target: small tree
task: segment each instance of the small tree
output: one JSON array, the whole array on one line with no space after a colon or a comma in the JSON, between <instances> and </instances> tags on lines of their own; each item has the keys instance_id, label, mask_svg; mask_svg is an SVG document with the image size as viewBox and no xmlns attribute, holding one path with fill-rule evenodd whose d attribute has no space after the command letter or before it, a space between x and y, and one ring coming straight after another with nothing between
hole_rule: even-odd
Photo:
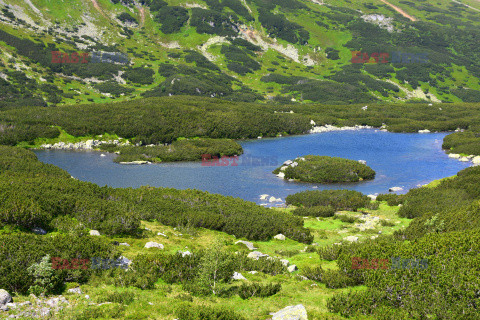
<instances>
[{"instance_id":1,"label":"small tree","mask_svg":"<svg viewBox=\"0 0 480 320\"><path fill-rule=\"evenodd\" d=\"M198 277L198 282L201 286L205 287L215 295L222 291L226 282L230 281L233 274L234 268L232 257L229 253L223 250L223 243L217 240L210 248L208 248L205 254L201 259Z\"/></svg>"},{"instance_id":2,"label":"small tree","mask_svg":"<svg viewBox=\"0 0 480 320\"><path fill-rule=\"evenodd\" d=\"M34 284L29 288L29 292L38 295L46 295L50 293L55 289L57 284L59 284L59 280L52 268L51 259L49 255L44 256L41 261L42 262L32 264L27 270L34 278Z\"/></svg>"}]
</instances>

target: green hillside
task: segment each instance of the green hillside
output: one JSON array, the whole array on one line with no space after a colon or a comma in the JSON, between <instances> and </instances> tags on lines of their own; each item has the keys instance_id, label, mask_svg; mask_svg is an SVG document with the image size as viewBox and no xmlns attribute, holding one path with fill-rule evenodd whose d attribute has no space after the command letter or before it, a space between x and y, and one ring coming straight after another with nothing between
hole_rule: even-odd
<instances>
[{"instance_id":1,"label":"green hillside","mask_svg":"<svg viewBox=\"0 0 480 320\"><path fill-rule=\"evenodd\" d=\"M72 104L187 94L241 101L317 102L335 104L409 101L446 102L480 102L480 97L480 34L478 14L480 7L479 1L380 1L282 0L187 0L111 0L29 1L1 0L0 8L0 106ZM361 63L352 63L352 51L360 52ZM76 54L89 53L88 59L75 58ZM406 57L426 57L426 61L410 60ZM384 64L385 52L390 55ZM400 51L402 58L394 57Z\"/></svg>"}]
</instances>

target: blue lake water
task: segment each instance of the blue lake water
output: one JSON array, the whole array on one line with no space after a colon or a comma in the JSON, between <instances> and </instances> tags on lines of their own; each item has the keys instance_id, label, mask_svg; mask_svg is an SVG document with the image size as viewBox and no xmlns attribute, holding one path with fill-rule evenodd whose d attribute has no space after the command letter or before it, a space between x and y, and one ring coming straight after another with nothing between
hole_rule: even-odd
<instances>
[{"instance_id":1,"label":"blue lake water","mask_svg":"<svg viewBox=\"0 0 480 320\"><path fill-rule=\"evenodd\" d=\"M268 203L259 199L259 195L266 194L284 200L287 195L306 190L339 189L357 190L366 194L386 193L391 186L403 187L405 191L436 179L454 175L470 165L448 157L441 148L442 141L446 133L414 134L392 133L375 130L361 130L359 131L341 131L240 142L244 149L244 154L239 157L238 161L230 161L228 166L205 166L200 162L186 162L144 165L121 165L113 162L114 154L106 154L102 157L101 152L44 150L35 151L40 161L53 164L67 171L74 177L81 180L93 182L101 186L108 185L114 187L138 187L146 185L182 189L197 189L219 194L238 197L261 204ZM278 178L271 172L285 161L307 154L334 156L356 160L366 160L368 165L377 172L375 180L356 183L327 185L307 183L291 182Z\"/></svg>"}]
</instances>

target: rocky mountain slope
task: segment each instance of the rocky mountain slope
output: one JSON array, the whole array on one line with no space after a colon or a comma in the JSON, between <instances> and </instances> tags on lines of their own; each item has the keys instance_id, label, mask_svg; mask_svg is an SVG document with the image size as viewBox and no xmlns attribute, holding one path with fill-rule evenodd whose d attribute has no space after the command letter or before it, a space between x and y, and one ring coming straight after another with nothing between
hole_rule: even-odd
<instances>
[{"instance_id":1,"label":"rocky mountain slope","mask_svg":"<svg viewBox=\"0 0 480 320\"><path fill-rule=\"evenodd\" d=\"M145 96L198 95L240 101L315 102L334 104L383 101L480 102L480 2L472 0L449 1L445 0L399 1L372 0L368 2L345 0L104 0L0 0L0 107L15 105L51 105L128 100Z\"/></svg>"}]
</instances>

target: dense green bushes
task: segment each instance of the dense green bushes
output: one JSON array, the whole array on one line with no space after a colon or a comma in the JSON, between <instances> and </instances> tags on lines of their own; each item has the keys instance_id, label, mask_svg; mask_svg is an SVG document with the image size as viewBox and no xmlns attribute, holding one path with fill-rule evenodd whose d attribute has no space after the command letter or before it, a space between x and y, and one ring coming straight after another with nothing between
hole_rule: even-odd
<instances>
[{"instance_id":1,"label":"dense green bushes","mask_svg":"<svg viewBox=\"0 0 480 320\"><path fill-rule=\"evenodd\" d=\"M472 155L480 155L480 134L476 131L467 131L465 132L456 132L449 135L444 138L442 148L446 149L452 153Z\"/></svg>"},{"instance_id":2,"label":"dense green bushes","mask_svg":"<svg viewBox=\"0 0 480 320\"><path fill-rule=\"evenodd\" d=\"M154 71L152 69L141 67L137 68L130 68L126 70L124 74L122 74L122 78L129 81L140 84L152 84L153 82Z\"/></svg>"},{"instance_id":3,"label":"dense green bushes","mask_svg":"<svg viewBox=\"0 0 480 320\"><path fill-rule=\"evenodd\" d=\"M188 10L183 7L177 6L161 6L158 11L157 15L156 15L154 20L162 24L160 29L163 33L168 34L174 33L179 31L185 24L189 20L189 15Z\"/></svg>"},{"instance_id":4,"label":"dense green bushes","mask_svg":"<svg viewBox=\"0 0 480 320\"><path fill-rule=\"evenodd\" d=\"M243 153L242 147L235 141L227 139L184 139L176 141L169 145L157 146L145 146L143 147L133 146L118 147L105 145L100 147L111 152L115 151L121 153L113 160L116 162L127 162L141 160L141 161L160 162L185 161L194 161L203 160L202 155L209 155L209 158L239 155ZM214 162L212 165L216 165Z\"/></svg>"},{"instance_id":5,"label":"dense green bushes","mask_svg":"<svg viewBox=\"0 0 480 320\"><path fill-rule=\"evenodd\" d=\"M234 24L238 22L238 17L234 14L221 13L217 11L211 10L207 10L199 8L192 8L192 15L190 21L190 26L196 27L196 31L199 33L215 34L221 36L236 36L238 31L238 27Z\"/></svg>"},{"instance_id":6,"label":"dense green bushes","mask_svg":"<svg viewBox=\"0 0 480 320\"><path fill-rule=\"evenodd\" d=\"M370 202L370 198L357 191L349 190L322 190L324 191L315 190L313 191L305 191L286 196L286 203L291 205L308 207L323 206L332 206L336 211L343 210L355 211L360 208L367 206Z\"/></svg>"},{"instance_id":7,"label":"dense green bushes","mask_svg":"<svg viewBox=\"0 0 480 320\"><path fill-rule=\"evenodd\" d=\"M314 206L312 207L306 207L296 208L293 212L294 215L301 216L322 217L333 217L335 214L335 209L331 206Z\"/></svg>"},{"instance_id":8,"label":"dense green bushes","mask_svg":"<svg viewBox=\"0 0 480 320\"><path fill-rule=\"evenodd\" d=\"M115 81L107 81L102 83L98 83L94 85L94 88L98 90L102 93L108 93L118 98L121 94L122 95L128 94L136 90L133 90L135 89L125 87L119 84Z\"/></svg>"},{"instance_id":9,"label":"dense green bushes","mask_svg":"<svg viewBox=\"0 0 480 320\"><path fill-rule=\"evenodd\" d=\"M170 284L181 283L184 289L195 295L201 296L206 295L229 296L237 294L244 299L255 296L264 297L276 294L281 289L281 285L260 285L255 283L238 286L231 284L234 271L241 272L254 270L267 274L274 275L286 273L286 269L279 260L255 260L247 257L245 252L237 254L225 251L220 247L212 247L206 250L196 251L189 255L175 254L140 254L133 261L128 272L112 269L109 273L112 277L112 281L118 286L133 286L143 289L152 289L159 278ZM214 277L217 283L211 281Z\"/></svg>"},{"instance_id":10,"label":"dense green bushes","mask_svg":"<svg viewBox=\"0 0 480 320\"><path fill-rule=\"evenodd\" d=\"M188 225L223 231L227 233L253 240L267 240L280 232L288 237L304 243L311 243L313 237L308 229L303 228L303 219L272 211L241 199L217 195L195 190L179 190L162 188L114 189L72 179L68 173L54 166L40 163L30 151L10 147L0 146L0 199L0 227L7 225L15 226L29 230L34 227L41 227L47 230L53 230L59 226L74 233L81 233L84 228L96 229L105 234L136 236L140 234L140 220L156 220L160 223L174 227ZM67 216L76 220L59 221L57 217Z\"/></svg>"},{"instance_id":11,"label":"dense green bushes","mask_svg":"<svg viewBox=\"0 0 480 320\"><path fill-rule=\"evenodd\" d=\"M268 31L270 35L274 36L287 41L294 44L297 43L304 45L304 44L308 43L310 36L309 32L300 25L296 23L289 21L284 15L280 14L275 14L268 11L262 8L259 8L259 20L264 28Z\"/></svg>"},{"instance_id":12,"label":"dense green bushes","mask_svg":"<svg viewBox=\"0 0 480 320\"><path fill-rule=\"evenodd\" d=\"M405 195L402 208L399 211L399 215L411 218L415 218L406 230L397 234L400 238L415 239L423 236L428 233L442 233L460 230L465 230L480 227L478 216L480 209L478 202L480 198L480 191L478 187L480 183L480 167L470 167L459 172L456 178L442 180L440 184L434 188L422 188L414 189Z\"/></svg>"},{"instance_id":13,"label":"dense green bushes","mask_svg":"<svg viewBox=\"0 0 480 320\"><path fill-rule=\"evenodd\" d=\"M90 259L94 257L111 258L109 259L117 258L118 254L115 248L107 240L97 237L86 236L84 237L73 237L69 235L41 236L14 233L7 235L0 235L0 259L2 262L0 265L0 287L12 292L26 293L29 288L34 284L35 278L30 275L27 269L33 264L40 262L44 256L56 257L66 259L70 262L74 259ZM52 279L53 288L51 288L51 292L58 292L62 290L64 281L72 281L82 283L86 281L93 272L90 268L84 269L80 268L78 269L58 269L54 270L54 279Z\"/></svg>"},{"instance_id":14,"label":"dense green bushes","mask_svg":"<svg viewBox=\"0 0 480 320\"><path fill-rule=\"evenodd\" d=\"M221 52L225 57L228 63L228 69L244 76L247 73L253 73L254 70L259 70L261 66L259 63L252 59L249 55L253 55L253 52L231 45L227 46L222 44Z\"/></svg>"},{"instance_id":15,"label":"dense green bushes","mask_svg":"<svg viewBox=\"0 0 480 320\"><path fill-rule=\"evenodd\" d=\"M242 4L240 0L224 0L221 2L218 0L206 0L205 2L207 3L210 8L211 9L216 11L221 12L227 7L237 14L243 17L247 20L249 21L253 21L254 19L251 15L246 7Z\"/></svg>"},{"instance_id":16,"label":"dense green bushes","mask_svg":"<svg viewBox=\"0 0 480 320\"><path fill-rule=\"evenodd\" d=\"M286 166L282 166L274 170L273 173L277 174L280 172L284 172L284 179L293 179L305 182L327 183L346 182L355 182L374 179L376 172L366 165L353 160L345 159L337 157L307 155L301 158L294 159L296 166L290 165Z\"/></svg>"},{"instance_id":17,"label":"dense green bushes","mask_svg":"<svg viewBox=\"0 0 480 320\"><path fill-rule=\"evenodd\" d=\"M14 145L22 141L31 141L38 137L43 137L49 135L58 134L58 129L49 127L53 125L61 126L66 132L75 136L96 135L107 133L115 134L124 138L134 138L135 142L141 141L146 144L157 143L170 143L181 137L194 137L227 138L231 139L254 138L259 136L274 137L279 133L297 134L305 132L311 127L308 117L293 114L286 116L266 111L264 105L246 104L238 104L222 100L186 97L166 97L102 105L83 105L52 108L25 108L0 112L0 123L3 133L0 137L0 143Z\"/></svg>"},{"instance_id":18,"label":"dense green bushes","mask_svg":"<svg viewBox=\"0 0 480 320\"><path fill-rule=\"evenodd\" d=\"M264 298L277 294L281 289L281 284L269 284L263 285L254 283L252 284L243 284L237 288L237 292L242 299L246 299L254 297Z\"/></svg>"},{"instance_id":19,"label":"dense green bushes","mask_svg":"<svg viewBox=\"0 0 480 320\"><path fill-rule=\"evenodd\" d=\"M403 204L404 195L399 195L394 193L391 193L387 194L381 194L376 197L376 201L386 201L389 206L397 206L401 204Z\"/></svg>"},{"instance_id":20,"label":"dense green bushes","mask_svg":"<svg viewBox=\"0 0 480 320\"><path fill-rule=\"evenodd\" d=\"M124 23L128 22L129 23L133 23L138 24L138 21L132 16L128 13L124 12L120 14L117 17L120 21Z\"/></svg>"},{"instance_id":21,"label":"dense green bushes","mask_svg":"<svg viewBox=\"0 0 480 320\"><path fill-rule=\"evenodd\" d=\"M164 97L101 105L81 105L50 108L18 108L0 111L0 144L14 145L22 141L32 142L36 137L55 137L59 134L58 129L49 126L56 125L62 127L66 132L75 136L94 135L109 133L147 143L171 143L179 137L201 137L237 139L263 137L275 137L278 133L299 134L311 129L310 120L314 120L317 125L330 124L341 126L360 124L380 127L384 122L391 132L415 132L421 129L436 131L454 130L459 127L464 128L480 124L479 105L451 104L442 106L442 110L425 104L378 106L369 106L368 111L361 111L362 105L354 106L312 105L266 105L228 102L217 99L209 99L197 97ZM168 95L171 89L172 80L179 77L172 76L163 89L158 87L159 94ZM162 72L180 72L180 66L170 68L165 64ZM294 114L275 114L274 111L288 111L294 110ZM174 81L173 87L181 86L183 79ZM195 68L187 68L185 72L196 72ZM189 90L196 92L195 82ZM204 92L220 92L208 89ZM194 76L201 79L202 73Z\"/></svg>"},{"instance_id":22,"label":"dense green bushes","mask_svg":"<svg viewBox=\"0 0 480 320\"><path fill-rule=\"evenodd\" d=\"M349 245L342 249L338 262L339 268L358 283L366 285L368 289L362 293L343 295L338 296L328 303L330 311L339 312L344 316L353 317L363 314L368 315L377 315L385 308L389 308L397 317L402 314L410 319L423 319L427 317L435 317L439 319L474 319L478 313L478 293L480 289L479 271L477 267L479 260L478 252L479 248L480 232L478 228L459 232L451 232L443 234L429 234L412 242L407 241L399 242L392 238L383 238L371 243ZM373 269L352 269L352 260L355 257L366 259L388 259L389 261L395 257L406 259L422 258L428 261L427 269L411 268L391 268L388 264L386 269L381 268ZM365 305L359 309L354 306ZM368 304L372 300L377 303Z\"/></svg>"},{"instance_id":23,"label":"dense green bushes","mask_svg":"<svg viewBox=\"0 0 480 320\"><path fill-rule=\"evenodd\" d=\"M200 306L196 305L189 305L181 305L176 311L176 315L179 320L246 320L243 316L227 308L223 307Z\"/></svg>"}]
</instances>

